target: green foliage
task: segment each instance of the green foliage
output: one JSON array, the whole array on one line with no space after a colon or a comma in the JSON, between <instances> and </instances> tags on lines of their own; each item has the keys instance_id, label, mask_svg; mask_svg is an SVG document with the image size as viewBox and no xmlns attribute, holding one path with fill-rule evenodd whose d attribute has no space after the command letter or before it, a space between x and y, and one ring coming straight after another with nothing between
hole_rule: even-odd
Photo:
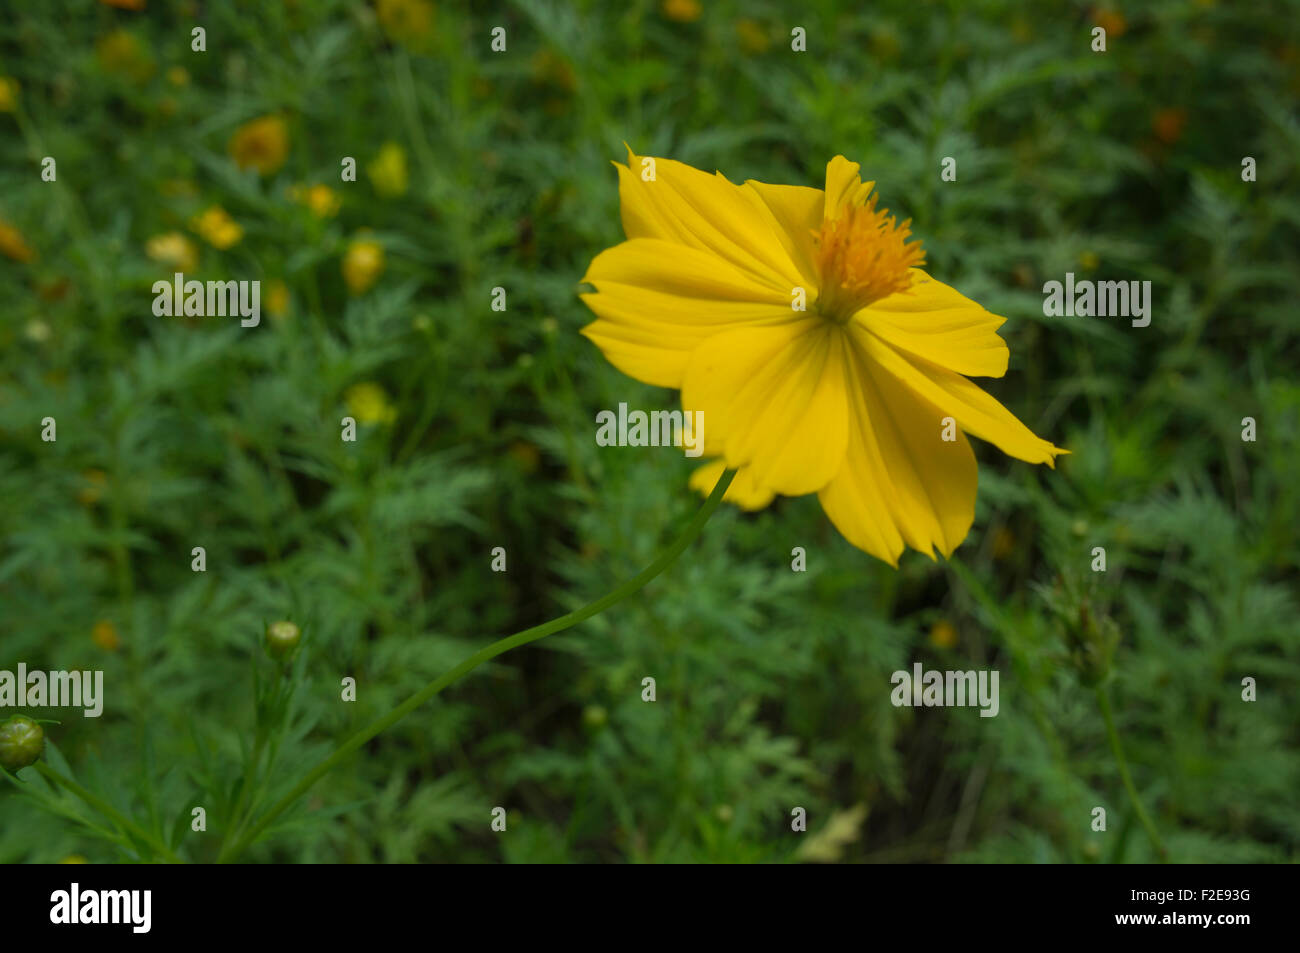
<instances>
[{"instance_id":1,"label":"green foliage","mask_svg":"<svg viewBox=\"0 0 1300 953\"><path fill-rule=\"evenodd\" d=\"M673 409L677 395L623 377L577 332L591 317L576 296L588 261L622 238L613 160L631 147L744 179L821 186L825 161L839 152L856 161L926 245L930 272L1003 316L1012 367L988 389L1039 434L1072 451L1051 472L982 447L976 525L948 563L907 552L897 572L845 543L812 498L783 499L756 515L724 507L676 565L636 597L573 629L499 658L386 731L325 778L246 855L257 861L1149 861L1156 858L1123 789L1092 688L1101 658L1133 781L1174 861L1295 861L1300 853L1297 588L1297 276L1300 43L1284 7L1157 0L1131 8L1103 54L1090 51L1094 4L808 4L710 2L696 22L673 22L657 5L531 0L475 10L440 2L428 32L387 33L372 6L354 0L201 5L155 3L143 14L54 0L29 6L0 32L0 75L18 79L15 112L0 112L0 215L36 256L0 258L0 668L104 669L107 703L99 720L65 709L46 728L48 766L139 825L130 832L30 767L0 789L0 861L216 858L229 830L276 799L341 740L492 640L583 605L648 564L701 502L686 486L693 463L670 452L595 447L594 414L617 405ZM178 269L145 253L152 237L185 233L198 249L195 278L262 280L262 324L153 316L151 284ZM1041 286L1064 275L1152 281L1153 322L1043 317ZM889 674L918 660L928 668L1000 670L1001 710L893 708ZM287 162L267 177L235 167L226 145L240 124L267 114L285 119ZM350 294L340 263L361 230L384 247L384 272L367 292ZM303 645L287 675L261 653L266 624L283 619L301 627ZM409 191L387 196L367 170L389 140L407 154ZM221 251L191 231L194 217L214 205L243 227L242 240ZM379 383L381 412L340 441L359 383ZM318 217L289 191L324 184L342 200L336 217ZM496 805L509 808L508 834L488 827ZM791 26L807 29L808 52L790 52ZM207 28L207 53L190 52L192 26ZM939 180L942 157L958 158L957 182ZM275 282L288 292L283 315L268 310ZM357 182L340 182L341 157L356 157ZM808 572L790 572L792 547L806 547ZM807 809L808 833L791 833L792 808ZM1091 573L1092 547L1106 547L1107 573ZM496 25L507 27L508 52L489 50ZM45 155L57 157L57 182L39 180ZM489 571L495 546L507 549L508 572ZM1097 805L1111 817L1106 834L1089 829ZM356 678L357 702L340 701L342 677ZM1257 160L1258 182L1241 181L1242 157ZM39 438L45 416L57 418L57 443ZM189 829L194 806L206 808L207 832ZM1242 417L1257 420L1258 441L1242 442ZM490 309L492 288L507 289L508 311ZM1242 678L1258 680L1258 701L1242 701ZM206 548L207 572L190 570L195 546ZM656 678L657 702L641 701L644 677Z\"/></svg>"}]
</instances>

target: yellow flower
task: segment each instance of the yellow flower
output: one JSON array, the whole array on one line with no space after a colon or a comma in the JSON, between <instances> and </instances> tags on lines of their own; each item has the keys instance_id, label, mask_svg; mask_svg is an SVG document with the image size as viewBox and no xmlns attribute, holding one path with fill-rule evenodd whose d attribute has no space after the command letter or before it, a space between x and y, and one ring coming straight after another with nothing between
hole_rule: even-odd
<instances>
[{"instance_id":1,"label":"yellow flower","mask_svg":"<svg viewBox=\"0 0 1300 953\"><path fill-rule=\"evenodd\" d=\"M390 40L409 45L417 45L429 35L433 27L434 6L426 0L376 0L376 13L379 23Z\"/></svg>"},{"instance_id":2,"label":"yellow flower","mask_svg":"<svg viewBox=\"0 0 1300 953\"><path fill-rule=\"evenodd\" d=\"M119 29L103 36L96 43L96 55L101 68L108 73L118 75L136 84L144 84L154 73L154 64L149 52L135 35L125 30Z\"/></svg>"},{"instance_id":3,"label":"yellow flower","mask_svg":"<svg viewBox=\"0 0 1300 953\"><path fill-rule=\"evenodd\" d=\"M10 77L0 77L0 112L12 112L16 110L20 86L18 81Z\"/></svg>"},{"instance_id":4,"label":"yellow flower","mask_svg":"<svg viewBox=\"0 0 1300 953\"><path fill-rule=\"evenodd\" d=\"M189 238L178 232L169 232L152 237L144 244L147 257L183 272L192 271L197 265L198 257L197 248Z\"/></svg>"},{"instance_id":5,"label":"yellow flower","mask_svg":"<svg viewBox=\"0 0 1300 953\"><path fill-rule=\"evenodd\" d=\"M966 376L1003 376L1010 352L995 330L1005 321L918 268L924 259L907 226L876 207L873 182L862 183L858 165L838 155L827 164L825 190L746 181L743 186L665 158L651 168L629 151L629 166L618 164L622 218L628 240L596 256L584 277L596 290L581 296L598 318L582 330L620 370L645 383L681 389L683 409L704 414L704 452L715 461L691 480L698 491L710 490L721 465L738 470L733 499L756 507L772 496L817 493L828 518L852 544L895 566L904 547L947 556L965 539L973 520L978 470L966 433L991 441L1013 457L1051 465L1062 450L1039 438Z\"/></svg>"},{"instance_id":6,"label":"yellow flower","mask_svg":"<svg viewBox=\"0 0 1300 953\"><path fill-rule=\"evenodd\" d=\"M60 864L70 864L74 865L81 864L87 864L88 860L83 855L71 854L59 861Z\"/></svg>"},{"instance_id":7,"label":"yellow flower","mask_svg":"<svg viewBox=\"0 0 1300 953\"><path fill-rule=\"evenodd\" d=\"M389 402L387 394L381 385L373 382L363 382L350 386L345 393L345 402L350 414L361 424L391 423L397 416L396 411Z\"/></svg>"},{"instance_id":8,"label":"yellow flower","mask_svg":"<svg viewBox=\"0 0 1300 953\"><path fill-rule=\"evenodd\" d=\"M274 318L283 318L288 312L291 301L289 289L283 280L276 279L270 282L267 289L266 298L266 307L269 314Z\"/></svg>"},{"instance_id":9,"label":"yellow flower","mask_svg":"<svg viewBox=\"0 0 1300 953\"><path fill-rule=\"evenodd\" d=\"M929 640L932 645L939 648L950 648L957 644L958 638L956 630L952 624L945 619L939 619L931 628L929 634Z\"/></svg>"},{"instance_id":10,"label":"yellow flower","mask_svg":"<svg viewBox=\"0 0 1300 953\"><path fill-rule=\"evenodd\" d=\"M341 266L342 274L350 292L354 296L362 294L372 286L384 270L384 248L377 242L369 239L357 238L350 243L345 252Z\"/></svg>"},{"instance_id":11,"label":"yellow flower","mask_svg":"<svg viewBox=\"0 0 1300 953\"><path fill-rule=\"evenodd\" d=\"M339 210L341 201L336 192L328 186L321 184L316 184L306 188L295 186L289 190L289 194L292 199L308 207L315 216L322 219L333 217Z\"/></svg>"},{"instance_id":12,"label":"yellow flower","mask_svg":"<svg viewBox=\"0 0 1300 953\"><path fill-rule=\"evenodd\" d=\"M1127 21L1120 11L1108 9L1093 10L1093 22L1105 30L1108 39L1118 38L1127 32Z\"/></svg>"},{"instance_id":13,"label":"yellow flower","mask_svg":"<svg viewBox=\"0 0 1300 953\"><path fill-rule=\"evenodd\" d=\"M102 497L102 493L107 481L107 476L104 471L97 469L88 469L81 474L85 483L77 492L78 501L84 505L91 506L98 502Z\"/></svg>"},{"instance_id":14,"label":"yellow flower","mask_svg":"<svg viewBox=\"0 0 1300 953\"><path fill-rule=\"evenodd\" d=\"M288 129L284 120L277 116L265 116L244 124L235 131L228 144L228 152L241 169L254 168L260 175L270 175L279 169L286 161L289 149Z\"/></svg>"},{"instance_id":15,"label":"yellow flower","mask_svg":"<svg viewBox=\"0 0 1300 953\"><path fill-rule=\"evenodd\" d=\"M27 245L23 236L16 228L0 220L0 253L16 261L24 263L30 262L35 257L35 253Z\"/></svg>"},{"instance_id":16,"label":"yellow flower","mask_svg":"<svg viewBox=\"0 0 1300 953\"><path fill-rule=\"evenodd\" d=\"M765 52L769 49L771 41L767 31L754 20L746 18L742 18L736 22L735 27L741 48L747 53L754 54L760 54Z\"/></svg>"},{"instance_id":17,"label":"yellow flower","mask_svg":"<svg viewBox=\"0 0 1300 953\"><path fill-rule=\"evenodd\" d=\"M169 83L178 87L187 85L190 79L189 72L182 67L174 66L167 70L166 77Z\"/></svg>"},{"instance_id":18,"label":"yellow flower","mask_svg":"<svg viewBox=\"0 0 1300 953\"><path fill-rule=\"evenodd\" d=\"M107 651L116 651L120 646L120 639L115 626L109 621L101 620L95 624L92 630L91 637L95 645Z\"/></svg>"},{"instance_id":19,"label":"yellow flower","mask_svg":"<svg viewBox=\"0 0 1300 953\"><path fill-rule=\"evenodd\" d=\"M212 206L192 220L191 228L217 249L226 249L239 242L243 235L243 229L219 206Z\"/></svg>"},{"instance_id":20,"label":"yellow flower","mask_svg":"<svg viewBox=\"0 0 1300 953\"><path fill-rule=\"evenodd\" d=\"M693 22L701 16L702 8L698 0L663 0L662 9L665 16L675 21L684 23Z\"/></svg>"},{"instance_id":21,"label":"yellow flower","mask_svg":"<svg viewBox=\"0 0 1300 953\"><path fill-rule=\"evenodd\" d=\"M395 142L386 142L381 148L375 159L367 167L367 173L376 192L385 197L399 197L408 190L408 175L405 150Z\"/></svg>"}]
</instances>

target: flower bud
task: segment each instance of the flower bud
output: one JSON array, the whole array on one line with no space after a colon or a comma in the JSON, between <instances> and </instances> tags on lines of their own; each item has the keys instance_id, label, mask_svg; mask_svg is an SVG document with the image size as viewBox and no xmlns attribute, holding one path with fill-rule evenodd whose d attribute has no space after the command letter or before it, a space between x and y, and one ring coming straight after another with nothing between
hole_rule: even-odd
<instances>
[{"instance_id":1,"label":"flower bud","mask_svg":"<svg viewBox=\"0 0 1300 953\"><path fill-rule=\"evenodd\" d=\"M266 651L271 658L280 661L286 661L293 655L299 644L301 635L299 627L290 621L281 621L270 624L267 628L265 639Z\"/></svg>"},{"instance_id":2,"label":"flower bud","mask_svg":"<svg viewBox=\"0 0 1300 953\"><path fill-rule=\"evenodd\" d=\"M10 771L16 771L33 764L42 756L44 742L44 732L40 725L26 716L15 715L0 725L0 765Z\"/></svg>"}]
</instances>

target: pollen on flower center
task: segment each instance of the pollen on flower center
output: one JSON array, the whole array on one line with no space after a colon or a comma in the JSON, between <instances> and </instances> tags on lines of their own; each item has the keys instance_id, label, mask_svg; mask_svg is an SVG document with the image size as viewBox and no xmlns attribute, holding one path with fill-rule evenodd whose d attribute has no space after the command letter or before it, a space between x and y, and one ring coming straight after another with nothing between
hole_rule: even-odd
<instances>
[{"instance_id":1,"label":"pollen on flower center","mask_svg":"<svg viewBox=\"0 0 1300 953\"><path fill-rule=\"evenodd\" d=\"M820 285L817 308L822 315L841 324L846 323L856 311L876 300L909 289L912 280L909 269L924 265L924 253L919 240L910 240L910 219L898 224L888 210L876 208L877 196L873 194L862 204L849 203L841 207L835 216L826 218L820 229L813 232Z\"/></svg>"}]
</instances>

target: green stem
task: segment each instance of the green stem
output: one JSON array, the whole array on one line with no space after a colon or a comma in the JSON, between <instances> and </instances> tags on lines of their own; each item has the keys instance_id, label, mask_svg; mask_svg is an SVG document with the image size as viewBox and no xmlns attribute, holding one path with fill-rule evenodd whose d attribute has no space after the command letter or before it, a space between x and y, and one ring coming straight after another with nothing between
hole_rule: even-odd
<instances>
[{"instance_id":1,"label":"green stem","mask_svg":"<svg viewBox=\"0 0 1300 953\"><path fill-rule=\"evenodd\" d=\"M152 847L167 860L174 863L183 862L161 840L145 831L102 799L56 771L43 761L37 761L33 767L50 782L66 789L120 828Z\"/></svg>"},{"instance_id":2,"label":"green stem","mask_svg":"<svg viewBox=\"0 0 1300 953\"><path fill-rule=\"evenodd\" d=\"M266 811L248 831L218 857L218 862L232 862L250 846L268 825L346 757L446 688L486 662L510 650L571 627L594 616L634 594L669 567L694 540L720 503L735 474L731 469L721 477L703 506L672 543L650 565L608 594L577 610L492 643L429 683L385 715L353 734L329 756L309 771L289 792Z\"/></svg>"},{"instance_id":3,"label":"green stem","mask_svg":"<svg viewBox=\"0 0 1300 953\"><path fill-rule=\"evenodd\" d=\"M1104 685L1097 685L1096 694L1110 744L1125 789L1142 825L1156 850L1160 861L1167 862L1168 853L1152 821L1143 806L1130 775L1114 720L1108 693Z\"/></svg>"}]
</instances>

